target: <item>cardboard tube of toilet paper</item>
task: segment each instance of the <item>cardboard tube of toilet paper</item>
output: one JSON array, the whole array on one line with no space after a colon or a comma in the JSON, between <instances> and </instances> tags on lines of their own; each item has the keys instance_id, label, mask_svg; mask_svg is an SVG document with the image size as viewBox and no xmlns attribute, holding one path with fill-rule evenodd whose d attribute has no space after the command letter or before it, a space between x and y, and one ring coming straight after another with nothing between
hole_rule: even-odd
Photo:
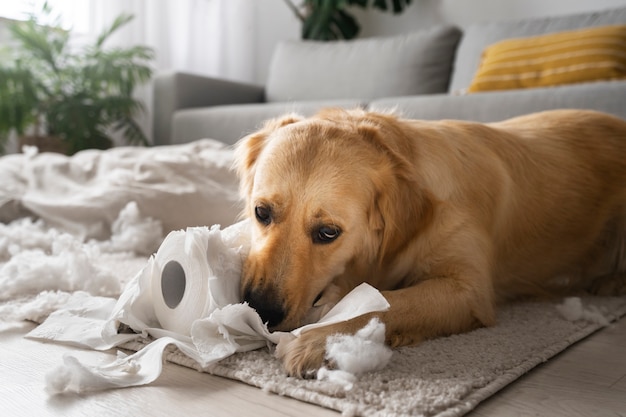
<instances>
[{"instance_id":1,"label":"cardboard tube of toilet paper","mask_svg":"<svg viewBox=\"0 0 626 417\"><path fill-rule=\"evenodd\" d=\"M152 278L152 295L155 314L162 328L184 335L189 335L192 321L206 316L209 300L208 279L212 272L209 265L206 252L207 248L208 229L196 228L185 231L170 232L155 255L155 266Z\"/></svg>"}]
</instances>

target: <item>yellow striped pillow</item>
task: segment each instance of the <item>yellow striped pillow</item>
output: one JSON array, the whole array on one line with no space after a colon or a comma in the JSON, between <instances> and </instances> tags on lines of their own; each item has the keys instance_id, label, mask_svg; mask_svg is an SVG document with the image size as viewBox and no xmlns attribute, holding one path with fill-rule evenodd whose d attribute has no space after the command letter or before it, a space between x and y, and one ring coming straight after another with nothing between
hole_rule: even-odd
<instances>
[{"instance_id":1,"label":"yellow striped pillow","mask_svg":"<svg viewBox=\"0 0 626 417\"><path fill-rule=\"evenodd\" d=\"M552 86L566 84L603 80L626 79L626 25L589 28L525 38L509 39L490 45L484 50L480 66L468 90L472 92Z\"/></svg>"}]
</instances>

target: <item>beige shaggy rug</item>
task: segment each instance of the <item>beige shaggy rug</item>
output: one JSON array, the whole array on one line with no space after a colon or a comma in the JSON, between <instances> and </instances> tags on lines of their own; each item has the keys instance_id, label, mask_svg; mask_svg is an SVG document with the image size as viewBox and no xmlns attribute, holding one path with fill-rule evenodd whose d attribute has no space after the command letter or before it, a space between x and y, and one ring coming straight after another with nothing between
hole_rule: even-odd
<instances>
[{"instance_id":1,"label":"beige shaggy rug","mask_svg":"<svg viewBox=\"0 0 626 417\"><path fill-rule=\"evenodd\" d=\"M351 416L422 416L455 417L467 413L481 402L538 365L546 361L569 346L626 314L626 297L584 297L581 305L576 305L576 300L566 306L547 302L527 302L510 305L500 310L497 326L478 330L465 334L432 340L415 347L394 350L391 362L381 371L362 375L349 391L328 381L304 380L286 376L279 361L266 349L234 355L222 361L211 369L210 373L244 382L270 392L330 408ZM178 351L170 351L167 357L172 362L196 369L195 363ZM142 343L131 343L125 347L135 350L142 348Z\"/></svg>"}]
</instances>

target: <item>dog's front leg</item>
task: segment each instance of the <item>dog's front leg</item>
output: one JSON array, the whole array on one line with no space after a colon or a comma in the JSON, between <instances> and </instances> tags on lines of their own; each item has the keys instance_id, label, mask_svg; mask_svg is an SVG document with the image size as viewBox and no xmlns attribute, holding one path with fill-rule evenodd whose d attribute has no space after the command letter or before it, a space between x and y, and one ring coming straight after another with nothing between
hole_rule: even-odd
<instances>
[{"instance_id":1,"label":"dog's front leg","mask_svg":"<svg viewBox=\"0 0 626 417\"><path fill-rule=\"evenodd\" d=\"M283 361L283 365L287 372L291 376L297 376L306 378L315 377L317 370L325 363L326 345L326 341L329 336L336 334L353 334L366 325L372 317L376 316L378 313L369 313L344 322L312 329L303 333L295 339L289 342L278 345L277 356Z\"/></svg>"},{"instance_id":2,"label":"dog's front leg","mask_svg":"<svg viewBox=\"0 0 626 417\"><path fill-rule=\"evenodd\" d=\"M474 285L476 281L461 280L457 278L433 278L411 287L393 291L383 292L392 307L380 315L381 319L386 324L386 343L392 347L412 345L419 343L427 339L465 332L483 326L489 326L495 324L495 306L493 293L489 285L483 287Z\"/></svg>"},{"instance_id":3,"label":"dog's front leg","mask_svg":"<svg viewBox=\"0 0 626 417\"><path fill-rule=\"evenodd\" d=\"M411 287L383 292L391 306L388 311L368 314L340 323L310 330L283 346L278 352L288 373L295 376L308 376L324 365L327 337L334 334L353 334L367 324L372 317L378 317L386 325L386 344L392 347L396 347L416 344L426 339L468 331L478 327L492 325L495 321L495 315L492 291L487 281L484 288L476 283L483 282L488 278L484 276L471 280L454 276L429 279Z\"/></svg>"}]
</instances>

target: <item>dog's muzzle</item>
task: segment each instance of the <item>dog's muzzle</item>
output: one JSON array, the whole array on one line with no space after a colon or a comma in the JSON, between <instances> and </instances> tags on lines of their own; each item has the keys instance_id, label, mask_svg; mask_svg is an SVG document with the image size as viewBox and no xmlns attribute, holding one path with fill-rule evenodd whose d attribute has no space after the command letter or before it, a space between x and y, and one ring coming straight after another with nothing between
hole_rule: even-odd
<instances>
[{"instance_id":1,"label":"dog's muzzle","mask_svg":"<svg viewBox=\"0 0 626 417\"><path fill-rule=\"evenodd\" d=\"M285 310L283 309L282 304L278 299L274 291L260 290L254 289L247 287L244 292L244 301L257 311L263 322L267 324L269 328L275 327L283 321L285 317Z\"/></svg>"}]
</instances>

